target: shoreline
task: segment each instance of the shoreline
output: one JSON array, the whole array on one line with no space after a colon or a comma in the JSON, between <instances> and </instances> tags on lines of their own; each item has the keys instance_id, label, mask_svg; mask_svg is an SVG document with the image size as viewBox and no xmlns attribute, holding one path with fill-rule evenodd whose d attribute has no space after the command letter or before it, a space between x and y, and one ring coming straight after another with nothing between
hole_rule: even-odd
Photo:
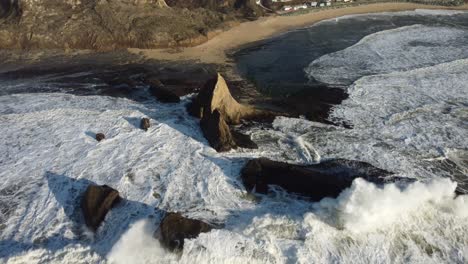
<instances>
[{"instance_id":1,"label":"shoreline","mask_svg":"<svg viewBox=\"0 0 468 264\"><path fill-rule=\"evenodd\" d=\"M196 61L204 63L225 64L229 64L228 52L253 43L264 40L289 31L310 26L321 21L349 15L355 15L388 12L411 11L418 9L437 10L453 10L468 11L468 3L461 6L451 7L409 3L377 3L350 7L331 9L304 14L289 16L277 16L263 17L257 20L242 23L223 32L215 36L206 42L200 45L176 50L170 49L145 49L127 48L130 53L141 55L147 59L152 59L172 61Z\"/></svg>"}]
</instances>

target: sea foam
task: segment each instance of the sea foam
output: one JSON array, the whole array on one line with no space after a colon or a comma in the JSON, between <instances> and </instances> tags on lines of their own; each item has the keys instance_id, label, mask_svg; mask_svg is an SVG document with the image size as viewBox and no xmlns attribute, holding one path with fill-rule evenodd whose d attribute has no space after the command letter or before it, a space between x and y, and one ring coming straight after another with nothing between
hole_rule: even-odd
<instances>
[{"instance_id":1,"label":"sea foam","mask_svg":"<svg viewBox=\"0 0 468 264\"><path fill-rule=\"evenodd\" d=\"M321 82L332 85L349 85L361 77L371 75L388 73L398 71L404 71L412 69L431 66L464 58L468 58L468 49L466 49L466 44L468 40L468 31L455 28L426 26L422 25L412 25L384 31L378 32L365 37L356 44L341 51L325 55L311 63L305 71L311 77Z\"/></svg>"}]
</instances>

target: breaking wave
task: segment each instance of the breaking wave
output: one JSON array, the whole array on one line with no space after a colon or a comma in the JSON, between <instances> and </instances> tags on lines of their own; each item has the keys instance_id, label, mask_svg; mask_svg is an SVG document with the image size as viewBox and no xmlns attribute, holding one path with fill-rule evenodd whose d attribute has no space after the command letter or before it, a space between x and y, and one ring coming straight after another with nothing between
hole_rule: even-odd
<instances>
[{"instance_id":1,"label":"breaking wave","mask_svg":"<svg viewBox=\"0 0 468 264\"><path fill-rule=\"evenodd\" d=\"M431 66L464 58L468 58L468 50L465 45L468 41L468 31L463 29L417 25L412 25L384 31L372 34L364 38L356 44L344 50L323 56L310 64L306 71L309 76L321 82L333 85L349 85L363 76L396 72Z\"/></svg>"}]
</instances>

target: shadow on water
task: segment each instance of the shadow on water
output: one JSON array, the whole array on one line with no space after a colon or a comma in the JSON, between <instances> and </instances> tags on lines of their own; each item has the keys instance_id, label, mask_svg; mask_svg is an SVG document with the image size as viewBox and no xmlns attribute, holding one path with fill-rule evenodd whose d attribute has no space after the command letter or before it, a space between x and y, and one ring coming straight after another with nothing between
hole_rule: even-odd
<instances>
[{"instance_id":1,"label":"shadow on water","mask_svg":"<svg viewBox=\"0 0 468 264\"><path fill-rule=\"evenodd\" d=\"M124 117L125 120L131 125L135 128L138 129L140 128L141 118L135 117Z\"/></svg>"},{"instance_id":2,"label":"shadow on water","mask_svg":"<svg viewBox=\"0 0 468 264\"><path fill-rule=\"evenodd\" d=\"M42 240L36 240L32 243L28 243L17 241L13 239L0 241L0 258L8 258L29 250L40 249L44 249L54 252L63 249L65 245L71 245L75 244L84 246L88 246L95 252L101 256L105 257L110 253L111 249L132 224L142 219L151 219L155 226L162 218L164 212L146 204L130 200L124 199L108 213L105 220L91 239L90 232L85 225L84 218L82 214L80 204L82 196L88 186L96 183L85 179L75 179L62 175L56 174L52 172L46 172L45 176L49 189L62 209L72 225L71 230L75 238L73 239L58 235L46 238Z\"/></svg>"},{"instance_id":3,"label":"shadow on water","mask_svg":"<svg viewBox=\"0 0 468 264\"><path fill-rule=\"evenodd\" d=\"M94 139L96 139L96 134L98 133L90 131L86 131L85 134L86 135L91 138Z\"/></svg>"}]
</instances>

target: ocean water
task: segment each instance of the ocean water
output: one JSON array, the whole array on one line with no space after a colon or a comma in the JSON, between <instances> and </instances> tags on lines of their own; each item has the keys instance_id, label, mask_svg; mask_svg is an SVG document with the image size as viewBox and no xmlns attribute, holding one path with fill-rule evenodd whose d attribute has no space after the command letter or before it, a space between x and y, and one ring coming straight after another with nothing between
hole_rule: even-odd
<instances>
[{"instance_id":1,"label":"ocean water","mask_svg":"<svg viewBox=\"0 0 468 264\"><path fill-rule=\"evenodd\" d=\"M468 179L468 65L468 14L455 12L418 10L413 12L350 16L323 22L309 28L289 33L239 53L239 67L267 93L280 94L292 92L287 89L312 89L317 82L346 89L350 97L333 108L329 118L337 123L346 122L352 125L351 129L301 119L278 117L271 127L249 127L244 130L260 145L258 150L237 150L220 154L209 147L200 130L198 121L187 114L184 106L193 95L184 97L181 104L161 104L150 99L135 100L98 95L82 96L61 92L60 87L47 87L34 93L25 93L23 87L40 87L41 80L25 78L23 83L4 81L0 101L0 263L468 263L468 195L454 196L454 190L464 192ZM247 194L239 179L240 170L248 158L263 157L307 165L331 158L343 158L361 160L403 176L421 180L404 186L389 184L381 188L359 179L336 199L327 198L315 203L305 201L277 189L272 194L255 199ZM176 254L165 251L152 236L165 211L179 211L189 216L224 226L186 242L182 253ZM79 197L89 183L106 184L120 191L125 200L107 215L105 222L94 235L85 228L79 212ZM139 121L144 116L151 117L152 126L147 133L138 129ZM93 139L96 132L104 132L108 139L98 143Z\"/></svg>"}]
</instances>

